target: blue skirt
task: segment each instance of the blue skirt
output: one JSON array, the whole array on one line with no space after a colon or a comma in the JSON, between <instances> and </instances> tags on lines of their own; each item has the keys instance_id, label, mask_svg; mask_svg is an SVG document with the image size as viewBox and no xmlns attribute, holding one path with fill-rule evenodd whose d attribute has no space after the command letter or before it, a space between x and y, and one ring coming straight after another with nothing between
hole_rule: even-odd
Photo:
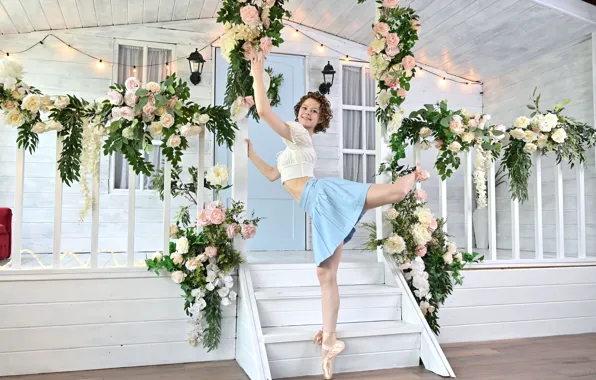
<instances>
[{"instance_id":1,"label":"blue skirt","mask_svg":"<svg viewBox=\"0 0 596 380\"><path fill-rule=\"evenodd\" d=\"M315 262L317 266L332 255L341 243L346 243L351 240L355 231L355 227L365 213L364 206L370 185L337 178L326 178L320 179L312 178L306 184L300 198L300 205L312 218L312 237Z\"/></svg>"}]
</instances>

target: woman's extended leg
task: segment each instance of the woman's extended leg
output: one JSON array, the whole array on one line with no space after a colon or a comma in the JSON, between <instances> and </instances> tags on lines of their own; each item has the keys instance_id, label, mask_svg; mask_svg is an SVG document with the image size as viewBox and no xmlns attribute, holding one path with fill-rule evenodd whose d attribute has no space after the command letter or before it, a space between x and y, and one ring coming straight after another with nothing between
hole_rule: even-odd
<instances>
[{"instance_id":1,"label":"woman's extended leg","mask_svg":"<svg viewBox=\"0 0 596 380\"><path fill-rule=\"evenodd\" d=\"M416 172L415 172L399 178L392 184L372 184L367 194L366 201L364 206L365 210L369 210L378 207L389 204L397 203L404 199L414 186L416 182L417 176Z\"/></svg>"}]
</instances>

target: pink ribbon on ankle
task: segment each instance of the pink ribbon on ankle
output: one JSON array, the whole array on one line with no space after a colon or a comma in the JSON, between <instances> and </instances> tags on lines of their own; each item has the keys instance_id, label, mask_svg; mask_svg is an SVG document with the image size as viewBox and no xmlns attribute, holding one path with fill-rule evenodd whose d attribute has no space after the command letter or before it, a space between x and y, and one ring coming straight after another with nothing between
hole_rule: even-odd
<instances>
[{"instance_id":1,"label":"pink ribbon on ankle","mask_svg":"<svg viewBox=\"0 0 596 380\"><path fill-rule=\"evenodd\" d=\"M253 96L249 96L243 97L239 96L237 99L239 105L246 104L250 109L255 104Z\"/></svg>"}]
</instances>

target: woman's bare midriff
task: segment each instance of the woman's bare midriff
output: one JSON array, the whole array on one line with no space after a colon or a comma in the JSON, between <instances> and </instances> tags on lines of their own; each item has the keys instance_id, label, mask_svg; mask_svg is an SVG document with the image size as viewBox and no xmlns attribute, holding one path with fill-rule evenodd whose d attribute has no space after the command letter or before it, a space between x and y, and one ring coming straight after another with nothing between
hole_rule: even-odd
<instances>
[{"instance_id":1,"label":"woman's bare midriff","mask_svg":"<svg viewBox=\"0 0 596 380\"><path fill-rule=\"evenodd\" d=\"M285 181L283 184L283 186L288 193L298 202L300 202L300 198L303 190L306 184L312 177L300 177L302 178L297 178Z\"/></svg>"}]
</instances>

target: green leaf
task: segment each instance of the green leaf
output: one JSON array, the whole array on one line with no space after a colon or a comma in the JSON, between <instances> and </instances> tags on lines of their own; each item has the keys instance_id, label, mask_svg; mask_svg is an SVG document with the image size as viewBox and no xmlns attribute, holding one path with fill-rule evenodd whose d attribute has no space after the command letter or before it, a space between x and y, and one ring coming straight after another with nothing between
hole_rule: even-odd
<instances>
[{"instance_id":1,"label":"green leaf","mask_svg":"<svg viewBox=\"0 0 596 380\"><path fill-rule=\"evenodd\" d=\"M528 107L530 110L534 110L537 108L533 105L527 105L527 109Z\"/></svg>"},{"instance_id":2,"label":"green leaf","mask_svg":"<svg viewBox=\"0 0 596 380\"><path fill-rule=\"evenodd\" d=\"M141 111L143 108L148 102L149 98L147 97L141 97L135 108L135 112Z\"/></svg>"},{"instance_id":3,"label":"green leaf","mask_svg":"<svg viewBox=\"0 0 596 380\"><path fill-rule=\"evenodd\" d=\"M141 88L139 88L135 93L136 96L142 97L148 94L149 92L148 90Z\"/></svg>"}]
</instances>

